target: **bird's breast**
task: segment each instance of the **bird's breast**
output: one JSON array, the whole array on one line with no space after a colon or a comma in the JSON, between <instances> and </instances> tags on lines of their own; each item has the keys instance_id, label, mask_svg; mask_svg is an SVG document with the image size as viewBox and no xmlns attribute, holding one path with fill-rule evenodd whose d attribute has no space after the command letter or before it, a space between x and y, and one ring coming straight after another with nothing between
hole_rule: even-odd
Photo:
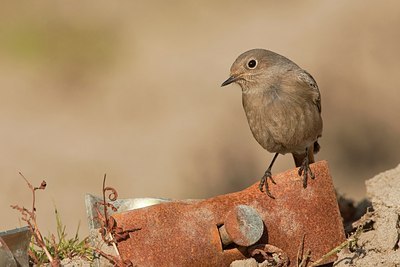
<instances>
[{"instance_id":1,"label":"bird's breast","mask_svg":"<svg viewBox=\"0 0 400 267\"><path fill-rule=\"evenodd\" d=\"M285 153L303 150L314 142L321 133L322 129L322 121L316 106L298 99L283 98L278 96L274 99L265 99L265 95L247 95L243 94L243 106L245 111L249 126L254 137L263 148L271 152Z\"/></svg>"}]
</instances>

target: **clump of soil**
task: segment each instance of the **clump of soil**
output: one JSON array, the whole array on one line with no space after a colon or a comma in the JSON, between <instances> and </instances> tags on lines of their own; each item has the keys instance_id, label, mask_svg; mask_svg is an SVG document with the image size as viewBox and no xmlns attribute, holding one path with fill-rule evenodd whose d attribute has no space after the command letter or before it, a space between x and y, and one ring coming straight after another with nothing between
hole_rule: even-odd
<instances>
[{"instance_id":1,"label":"clump of soil","mask_svg":"<svg viewBox=\"0 0 400 267\"><path fill-rule=\"evenodd\" d=\"M363 267L374 266L400 266L400 253L399 249L400 241L400 165L394 169L379 174L366 182L367 192L367 198L372 202L373 212L368 213L358 221L353 224L353 226L369 224L365 231L359 235L355 244L351 249L344 249L338 255L338 259L334 265L337 267L358 266Z\"/></svg>"}]
</instances>

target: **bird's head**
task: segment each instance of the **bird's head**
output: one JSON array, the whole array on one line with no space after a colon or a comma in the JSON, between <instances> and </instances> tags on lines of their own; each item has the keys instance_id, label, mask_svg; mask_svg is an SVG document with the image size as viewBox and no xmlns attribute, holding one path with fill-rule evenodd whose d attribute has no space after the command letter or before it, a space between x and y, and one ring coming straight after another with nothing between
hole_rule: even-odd
<instances>
[{"instance_id":1,"label":"bird's head","mask_svg":"<svg viewBox=\"0 0 400 267\"><path fill-rule=\"evenodd\" d=\"M240 55L231 66L230 72L230 76L227 80L223 82L221 86L225 86L235 82L240 85L243 91L250 90L253 88L260 89L269 84L273 83L276 78L278 73L285 69L290 61L284 57L271 51L263 49L252 49Z\"/></svg>"}]
</instances>

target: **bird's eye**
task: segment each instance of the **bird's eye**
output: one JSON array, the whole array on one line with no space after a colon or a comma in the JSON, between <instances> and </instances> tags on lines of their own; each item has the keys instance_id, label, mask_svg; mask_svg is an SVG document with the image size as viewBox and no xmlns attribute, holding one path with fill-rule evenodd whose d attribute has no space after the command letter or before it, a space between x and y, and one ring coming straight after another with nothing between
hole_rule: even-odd
<instances>
[{"instance_id":1,"label":"bird's eye","mask_svg":"<svg viewBox=\"0 0 400 267\"><path fill-rule=\"evenodd\" d=\"M253 69L257 66L257 61L253 59L251 59L247 64L248 68Z\"/></svg>"}]
</instances>

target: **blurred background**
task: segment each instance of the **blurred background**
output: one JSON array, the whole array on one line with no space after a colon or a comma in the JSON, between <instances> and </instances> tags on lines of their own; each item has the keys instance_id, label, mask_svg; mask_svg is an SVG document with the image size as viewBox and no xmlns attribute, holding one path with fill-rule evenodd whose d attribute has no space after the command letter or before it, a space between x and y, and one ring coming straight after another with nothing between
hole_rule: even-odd
<instances>
[{"instance_id":1,"label":"blurred background","mask_svg":"<svg viewBox=\"0 0 400 267\"><path fill-rule=\"evenodd\" d=\"M43 179L47 181L48 189L37 193L38 220L45 233L55 228L54 205L71 233L81 220L81 233L87 233L84 199L84 193L101 194L103 173L108 173L108 185L117 188L121 198L138 197L205 198L240 190L258 181L273 156L258 145L251 135L241 104L240 86L219 87L228 76L230 66L239 54L253 48L267 48L288 57L310 72L318 82L322 96L324 130L318 160L328 160L337 191L359 201L365 194L364 181L382 171L395 167L400 161L400 122L400 53L400 1L255 1L247 3L240 1L94 1L50 1L2 1L0 12L0 167L1 183L0 188L1 230L20 226L19 213L9 208L10 203L31 207L31 193L18 172L22 172L37 187ZM277 173L294 167L291 155L279 156L272 172Z\"/></svg>"}]
</instances>

